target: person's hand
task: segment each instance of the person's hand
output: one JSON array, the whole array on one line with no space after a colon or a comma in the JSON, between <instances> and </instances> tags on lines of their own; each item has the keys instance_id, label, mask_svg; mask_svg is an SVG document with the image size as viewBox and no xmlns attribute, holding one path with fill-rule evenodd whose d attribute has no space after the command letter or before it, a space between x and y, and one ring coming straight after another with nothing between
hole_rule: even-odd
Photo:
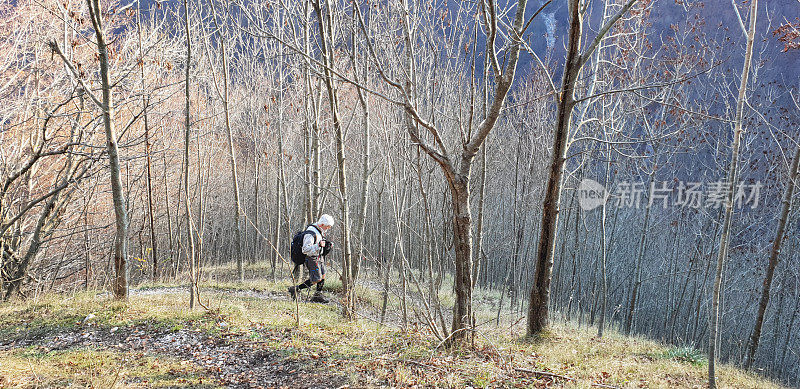
<instances>
[{"instance_id":1,"label":"person's hand","mask_svg":"<svg viewBox=\"0 0 800 389\"><path fill-rule=\"evenodd\" d=\"M323 248L322 246L322 251L321 255L324 256L328 254L332 249L333 243L329 241L324 241L325 244Z\"/></svg>"}]
</instances>

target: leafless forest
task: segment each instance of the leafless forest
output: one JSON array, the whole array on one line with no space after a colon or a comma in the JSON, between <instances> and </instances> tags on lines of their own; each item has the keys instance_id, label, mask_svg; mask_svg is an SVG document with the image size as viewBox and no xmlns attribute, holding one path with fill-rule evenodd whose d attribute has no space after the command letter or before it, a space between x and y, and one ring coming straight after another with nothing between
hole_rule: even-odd
<instances>
[{"instance_id":1,"label":"leafless forest","mask_svg":"<svg viewBox=\"0 0 800 389\"><path fill-rule=\"evenodd\" d=\"M106 288L126 300L129 286L168 279L196 286L214 266L233 265L239 279L291 280L288 258L290 236L325 212L336 218L329 272L342 283L343 316L350 317L356 308L353 284L368 281L402 297L402 322L417 322L444 342L463 343L478 326L473 307L485 303L527 322L527 335L536 336L556 320L597 327L599 338L608 327L708 352L711 388L716 360L736 364L794 386L800 379L800 202L797 191L800 156L800 3L794 0L717 2L650 0L386 0L177 0L164 2L87 0L0 0L0 299L24 299L47 293ZM498 290L498 301L475 301L474 290ZM451 308L442 306L437 291L444 287L454 296ZM590 192L606 198L604 186L611 198L586 208ZM268 263L266 273L247 271L253 263ZM196 287L189 287L192 307L197 303Z\"/></svg>"}]
</instances>

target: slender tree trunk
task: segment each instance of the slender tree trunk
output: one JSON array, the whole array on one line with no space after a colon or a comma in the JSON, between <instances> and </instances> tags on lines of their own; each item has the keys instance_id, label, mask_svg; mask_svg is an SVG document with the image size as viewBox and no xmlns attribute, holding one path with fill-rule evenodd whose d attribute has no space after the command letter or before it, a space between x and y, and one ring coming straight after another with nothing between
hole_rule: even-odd
<instances>
[{"instance_id":1,"label":"slender tree trunk","mask_svg":"<svg viewBox=\"0 0 800 389\"><path fill-rule=\"evenodd\" d=\"M483 226L484 214L487 167L486 160L486 145L484 145L482 149L481 160L481 178L479 186L479 192L478 215L475 248L472 267L473 277L473 288L475 288L480 274L484 224Z\"/></svg>"},{"instance_id":2,"label":"slender tree trunk","mask_svg":"<svg viewBox=\"0 0 800 389\"><path fill-rule=\"evenodd\" d=\"M244 278L241 221L241 206L239 184L235 151L232 131L230 123L229 94L229 82L228 53L226 49L226 29L220 26L217 21L216 12L214 5L214 0L210 2L213 14L213 21L215 26L218 30L218 41L222 63L222 75L223 87L221 95L222 100L229 158L234 195L234 240L235 250L234 255L237 268L237 278L238 282L243 282Z\"/></svg>"},{"instance_id":3,"label":"slender tree trunk","mask_svg":"<svg viewBox=\"0 0 800 389\"><path fill-rule=\"evenodd\" d=\"M631 287L631 295L629 301L624 327L625 334L630 335L632 330L637 300L641 277L641 266L647 243L647 233L649 225L650 215L650 208L649 205L646 209L638 246L638 251L634 267L633 276L630 281ZM653 172L650 177L650 184L652 184L655 172Z\"/></svg>"},{"instance_id":4,"label":"slender tree trunk","mask_svg":"<svg viewBox=\"0 0 800 389\"><path fill-rule=\"evenodd\" d=\"M798 145L796 152L794 156L782 202L782 209L779 220L775 239L773 241L766 275L763 283L763 287L755 323L753 331L750 338L748 351L745 358L744 365L745 369L750 369L752 365L759 344L765 313L769 302L770 294L770 290L774 273L778 263L782 243L785 237L785 231L795 186L798 179L798 166L800 163L800 145Z\"/></svg>"},{"instance_id":5,"label":"slender tree trunk","mask_svg":"<svg viewBox=\"0 0 800 389\"><path fill-rule=\"evenodd\" d=\"M191 204L189 193L189 157L191 126L190 93L191 41L191 36L188 5L188 0L183 0L184 14L184 26L186 37L186 63L184 84L185 92L184 123L183 175L184 185L185 220L188 240L187 259L189 267L190 277L189 289L190 291L190 300L189 305L190 309L194 308L196 293L197 270L195 260L195 248Z\"/></svg>"},{"instance_id":6,"label":"slender tree trunk","mask_svg":"<svg viewBox=\"0 0 800 389\"><path fill-rule=\"evenodd\" d=\"M280 177L276 181L275 202L276 208L274 213L275 217L273 225L275 229L273 233L273 244L274 248L279 249L282 247L280 243L281 219L281 206ZM274 283L275 280L275 275L277 264L278 254L278 250L272 250L271 263L271 278ZM296 275L295 278L299 278Z\"/></svg>"},{"instance_id":7,"label":"slender tree trunk","mask_svg":"<svg viewBox=\"0 0 800 389\"><path fill-rule=\"evenodd\" d=\"M260 252L260 244L261 240L259 234L261 230L260 219L260 209L259 205L260 201L260 157L257 152L255 155L254 188L253 204L254 216L253 221L255 231L253 241L252 253L253 263L257 262L261 259L259 254Z\"/></svg>"},{"instance_id":8,"label":"slender tree trunk","mask_svg":"<svg viewBox=\"0 0 800 389\"><path fill-rule=\"evenodd\" d=\"M570 17L566 59L562 81L562 92L558 102L552 152L540 226L539 242L536 257L536 269L530 294L528 314L527 335L532 336L539 334L549 325L550 286L557 233L559 205L571 118L571 114L575 104L575 85L582 67L595 49L599 46L600 41L616 22L635 4L637 0L628 0L613 17L606 21L591 44L590 44L581 55L582 17L579 0L569 0L568 7Z\"/></svg>"},{"instance_id":9,"label":"slender tree trunk","mask_svg":"<svg viewBox=\"0 0 800 389\"><path fill-rule=\"evenodd\" d=\"M89 235L89 231L88 212L84 212L84 249L85 253L84 272L84 290L88 292L89 286L90 271L91 259L91 247ZM88 207L89 197L84 197L85 205L88 211ZM3 252L2 242L0 242L0 256L2 256ZM2 271L2 266L0 266L0 271ZM2 280L2 275L0 275L0 280ZM2 291L1 287L0 291Z\"/></svg>"},{"instance_id":10,"label":"slender tree trunk","mask_svg":"<svg viewBox=\"0 0 800 389\"><path fill-rule=\"evenodd\" d=\"M145 137L146 170L147 178L148 208L148 219L150 232L152 271L152 279L154 283L158 278L158 266L157 243L155 230L152 187L151 154L150 131L148 119L148 100L145 96L145 65L142 40L140 14L142 13L141 0L137 1L138 8L137 13L137 29L139 53L141 63L140 70L142 93L143 116Z\"/></svg>"},{"instance_id":11,"label":"slender tree trunk","mask_svg":"<svg viewBox=\"0 0 800 389\"><path fill-rule=\"evenodd\" d=\"M203 162L201 156L201 151L203 147L203 143L201 143L201 134L198 130L196 137L196 157L198 169L197 179L198 207L198 212L197 222L195 229L197 239L195 252L197 271L195 277L195 288L202 276L202 269L206 261L203 260L204 244L205 219L207 202L205 199L206 193L204 193L204 188L208 188L209 172L211 170L209 166L213 156L209 155L205 168L203 168ZM206 172L205 177L205 183L203 183L203 172ZM197 292L199 295L199 288Z\"/></svg>"},{"instance_id":12,"label":"slender tree trunk","mask_svg":"<svg viewBox=\"0 0 800 389\"><path fill-rule=\"evenodd\" d=\"M713 289L712 304L710 315L709 354L708 372L710 389L716 388L715 368L718 336L719 304L724 262L727 255L734 203L734 192L738 175L739 148L743 124L743 114L754 42L758 0L752 0L750 10L750 23L747 38L747 44L737 101L736 114L731 157L726 183L728 190L725 206L716 269L716 276Z\"/></svg>"},{"instance_id":13,"label":"slender tree trunk","mask_svg":"<svg viewBox=\"0 0 800 389\"><path fill-rule=\"evenodd\" d=\"M552 153L540 227L539 241L536 260L536 270L534 276L534 284L530 291L527 330L527 336L533 336L542 332L549 324L549 313L550 285L558 221L558 211L567 145L567 138L570 125L572 109L574 105L574 85L581 67L579 50L581 45L582 25L582 18L579 8L579 0L570 0L570 26L566 61L562 83L562 94L558 106Z\"/></svg>"},{"instance_id":14,"label":"slender tree trunk","mask_svg":"<svg viewBox=\"0 0 800 389\"><path fill-rule=\"evenodd\" d=\"M606 268L607 262L608 246L606 226L607 212L607 203L602 204L601 223L601 293L600 316L598 326L598 338L603 337L604 331L608 297ZM611 163L612 158L610 144L606 142L606 156L607 160L606 167L606 173L605 182L608 183L610 181Z\"/></svg>"},{"instance_id":15,"label":"slender tree trunk","mask_svg":"<svg viewBox=\"0 0 800 389\"><path fill-rule=\"evenodd\" d=\"M115 217L116 231L114 245L114 278L112 284L114 297L119 300L128 299L128 288L129 268L127 258L128 240L127 236L128 222L128 217L121 179L118 143L114 120L114 108L107 46L105 34L103 30L102 13L99 0L87 0L91 20L95 30L99 61L102 92L102 100L101 107L106 138L106 146L109 158L109 167L111 175L111 186Z\"/></svg>"},{"instance_id":16,"label":"slender tree trunk","mask_svg":"<svg viewBox=\"0 0 800 389\"><path fill-rule=\"evenodd\" d=\"M164 188L165 192L164 200L165 212L167 221L167 225L169 248L169 260L171 264L175 252L173 234L172 222L170 209L169 204L171 198L169 194L169 188L167 176L168 167L166 155L165 151L162 156L164 166L163 173Z\"/></svg>"},{"instance_id":17,"label":"slender tree trunk","mask_svg":"<svg viewBox=\"0 0 800 389\"><path fill-rule=\"evenodd\" d=\"M285 228L286 236L290 238L292 236L290 212L288 202L288 185L286 175L286 165L284 151L283 133L284 131L284 118L283 114L284 100L284 69L279 66L278 73L277 122L278 154L278 180L279 188L278 195L279 207L283 207L283 211L277 214L283 218L278 217L276 228ZM302 266L294 266L293 273L295 279L299 278L302 270ZM283 247L276 234L276 248L281 249ZM282 12L278 11L278 23L282 25ZM279 29L279 36L282 36L282 29Z\"/></svg>"},{"instance_id":18,"label":"slender tree trunk","mask_svg":"<svg viewBox=\"0 0 800 389\"><path fill-rule=\"evenodd\" d=\"M351 317L353 312L352 289L353 285L352 270L352 260L350 238L349 201L347 191L345 151L345 140L338 109L338 92L335 86L331 70L334 66L333 20L332 16L333 8L330 0L324 1L327 12L323 13L321 7L320 0L314 0L313 5L317 14L319 31L322 42L321 48L325 65L324 74L324 80L327 91L335 135L336 153L338 169L338 179L340 211L342 220L341 227L343 240L342 273L341 277L343 290L345 296L344 308L346 317Z\"/></svg>"},{"instance_id":19,"label":"slender tree trunk","mask_svg":"<svg viewBox=\"0 0 800 389\"><path fill-rule=\"evenodd\" d=\"M304 105L305 110L303 132L304 130L304 147L306 152L305 165L306 217L306 224L311 224L318 215L318 210L316 204L316 199L318 195L318 171L315 172L314 167L319 165L315 162L318 153L318 149L315 140L317 135L316 130L316 121L312 119L312 112L315 108L313 100L313 96L314 92L311 86L311 63L309 58L311 54L310 47L310 28L303 28L303 48L305 63L303 71L303 87L305 88ZM310 8L307 0L304 4L304 14L306 20L310 20Z\"/></svg>"},{"instance_id":20,"label":"slender tree trunk","mask_svg":"<svg viewBox=\"0 0 800 389\"><path fill-rule=\"evenodd\" d=\"M361 181L362 189L361 193L358 225L359 243L357 256L352 262L352 267L351 274L353 279L357 278L363 256L365 236L365 230L367 211L367 204L369 193L369 180L371 171L370 166L370 117L368 101L367 97L362 89L357 89L358 97L363 113L362 162L362 168ZM356 29L354 26L352 40L352 50L351 57L355 67L357 64L357 57L355 33ZM365 83L367 82L368 68L366 60L363 69L363 74L361 81L356 75L356 80ZM357 74L356 68L353 74ZM357 19L353 16L353 20Z\"/></svg>"}]
</instances>

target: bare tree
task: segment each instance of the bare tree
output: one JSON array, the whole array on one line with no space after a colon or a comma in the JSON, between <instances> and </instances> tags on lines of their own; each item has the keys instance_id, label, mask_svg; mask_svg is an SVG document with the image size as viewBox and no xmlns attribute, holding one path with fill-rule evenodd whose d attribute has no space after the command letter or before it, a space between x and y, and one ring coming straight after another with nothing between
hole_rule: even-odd
<instances>
[{"instance_id":1,"label":"bare tree","mask_svg":"<svg viewBox=\"0 0 800 389\"><path fill-rule=\"evenodd\" d=\"M785 238L787 222L791 207L792 198L798 179L798 167L800 164L800 143L798 143L789 171L781 207L781 212L778 220L778 224L775 237L772 243L767 271L765 276L755 324L749 340L749 347L744 362L744 368L749 369L752 367L758 347L763 325L765 313L770 299L770 290L775 270L778 264L781 251L781 246Z\"/></svg>"},{"instance_id":2,"label":"bare tree","mask_svg":"<svg viewBox=\"0 0 800 389\"><path fill-rule=\"evenodd\" d=\"M189 269L190 281L189 286L190 294L189 307L193 310L197 291L197 282L199 271L197 264L195 252L194 229L194 225L191 206L191 200L189 194L189 171L190 161L189 156L191 129L190 88L191 50L191 40L190 17L188 0L183 0L184 18L184 25L186 44L186 56L184 86L185 97L184 120L183 174L185 191L184 192L185 220L187 231L188 249L186 250ZM235 162L233 162L234 170L235 175Z\"/></svg>"},{"instance_id":3,"label":"bare tree","mask_svg":"<svg viewBox=\"0 0 800 389\"><path fill-rule=\"evenodd\" d=\"M456 298L450 335L451 342L462 342L467 339L465 331L469 329L472 318L472 220L470 206L470 189L469 185L473 160L497 122L514 78L520 52L522 36L527 25L525 20L526 0L518 0L512 22L503 35L498 28L500 19L506 16L498 14L498 5L491 0L481 3L482 21L486 30L486 55L489 59L493 76L493 99L484 118L474 124L471 119L466 128L462 128L458 155L450 155L442 139L440 126L420 114L415 79L418 58L415 53L419 37L412 29L411 9L407 0L398 5L405 43L404 81L398 81L386 72L377 55L374 45L368 39L368 48L382 79L400 94L402 105L408 118L406 126L410 139L438 164L444 174L450 192L455 256L455 288ZM500 65L496 48L498 36L507 36L504 67ZM369 37L359 10L358 15L363 33ZM420 129L424 130L427 136L421 133ZM427 138L432 138L432 144Z\"/></svg>"},{"instance_id":4,"label":"bare tree","mask_svg":"<svg viewBox=\"0 0 800 389\"><path fill-rule=\"evenodd\" d=\"M757 15L757 0L752 0L750 5L749 26L746 37L747 41L744 62L742 70L736 107L732 148L730 161L725 184L727 188L719 247L718 251L715 282L713 287L712 302L710 313L709 348L709 357L708 370L709 388L714 389L716 385L715 366L717 355L717 348L719 324L719 304L724 262L728 255L728 249L734 203L734 196L738 174L739 152L740 142L743 130L743 117L748 80L750 74Z\"/></svg>"},{"instance_id":5,"label":"bare tree","mask_svg":"<svg viewBox=\"0 0 800 389\"><path fill-rule=\"evenodd\" d=\"M220 58L222 66L222 86L221 91L215 74L212 70L213 79L217 92L222 100L224 119L224 124L227 136L227 141L233 189L234 223L234 236L235 250L234 255L237 267L237 277L239 282L243 282L244 278L241 230L241 206L238 174L237 169L236 154L234 146L233 135L230 120L229 83L230 82L229 65L229 51L226 47L227 41L229 39L227 35L228 31L227 9L219 10L223 12L221 24L218 20L217 10L213 1L209 1L212 12L211 18L217 32Z\"/></svg>"},{"instance_id":6,"label":"bare tree","mask_svg":"<svg viewBox=\"0 0 800 389\"><path fill-rule=\"evenodd\" d=\"M605 35L618 20L635 4L637 0L629 0L603 25L594 39L585 49L581 50L581 42L583 31L583 17L579 0L569 0L569 33L566 57L557 111L557 121L553 140L552 157L549 168L549 175L543 203L538 246L536 256L536 269L529 298L527 329L528 336L534 336L545 330L549 322L550 286L555 249L560 197L562 189L562 180L567 149L567 137L569 133L572 111L578 101L575 96L575 86L581 70L598 46Z\"/></svg>"},{"instance_id":7,"label":"bare tree","mask_svg":"<svg viewBox=\"0 0 800 389\"><path fill-rule=\"evenodd\" d=\"M146 87L145 78L145 67L144 50L142 42L142 34L141 17L142 9L141 0L137 0L136 21L140 66L141 96L144 124L146 163L147 192L148 210L148 220L150 232L151 255L152 269L152 278L154 282L158 279L158 255L154 216L152 175L151 164L151 152L150 129L148 118L148 106L149 102L145 91Z\"/></svg>"},{"instance_id":8,"label":"bare tree","mask_svg":"<svg viewBox=\"0 0 800 389\"><path fill-rule=\"evenodd\" d=\"M349 199L347 191L347 179L345 155L345 139L339 112L338 91L334 83L332 70L334 69L334 29L333 8L331 0L325 0L325 11L323 14L321 0L313 0L312 4L317 15L318 24L324 68L324 75L323 79L328 95L329 107L331 114L335 134L336 156L338 171L338 191L341 219L341 228L343 240L342 272L341 277L345 301L344 305L345 316L352 317L353 302L352 290L353 286L351 245L350 238L350 222Z\"/></svg>"},{"instance_id":9,"label":"bare tree","mask_svg":"<svg viewBox=\"0 0 800 389\"><path fill-rule=\"evenodd\" d=\"M129 271L128 258L128 239L127 235L128 223L127 211L121 178L118 142L114 119L114 102L109 62L108 48L105 31L103 25L102 10L98 0L87 0L90 19L95 32L96 44L99 61L100 80L102 92L102 97L98 98L84 82L79 73L64 55L56 42L51 40L50 46L62 59L74 78L78 80L83 90L102 112L103 121L106 137L106 150L108 154L113 203L116 223L116 231L114 243L114 269L115 273L112 285L113 292L116 299L127 299Z\"/></svg>"}]
</instances>

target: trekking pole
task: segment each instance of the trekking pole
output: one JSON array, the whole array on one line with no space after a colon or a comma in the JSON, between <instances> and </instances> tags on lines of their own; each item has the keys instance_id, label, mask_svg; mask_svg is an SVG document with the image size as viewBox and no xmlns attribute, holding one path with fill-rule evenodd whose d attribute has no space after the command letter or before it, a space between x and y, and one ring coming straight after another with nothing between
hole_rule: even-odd
<instances>
[{"instance_id":1,"label":"trekking pole","mask_svg":"<svg viewBox=\"0 0 800 389\"><path fill-rule=\"evenodd\" d=\"M268 244L275 252L276 254L283 262L288 264L288 261L283 257L278 249L273 244L252 221L244 210L240 207L239 209L241 213L256 231ZM300 326L299 317L299 300L295 298L295 323L297 328L301 327ZM291 272L292 283L296 284L297 282L294 275L294 271Z\"/></svg>"}]
</instances>

